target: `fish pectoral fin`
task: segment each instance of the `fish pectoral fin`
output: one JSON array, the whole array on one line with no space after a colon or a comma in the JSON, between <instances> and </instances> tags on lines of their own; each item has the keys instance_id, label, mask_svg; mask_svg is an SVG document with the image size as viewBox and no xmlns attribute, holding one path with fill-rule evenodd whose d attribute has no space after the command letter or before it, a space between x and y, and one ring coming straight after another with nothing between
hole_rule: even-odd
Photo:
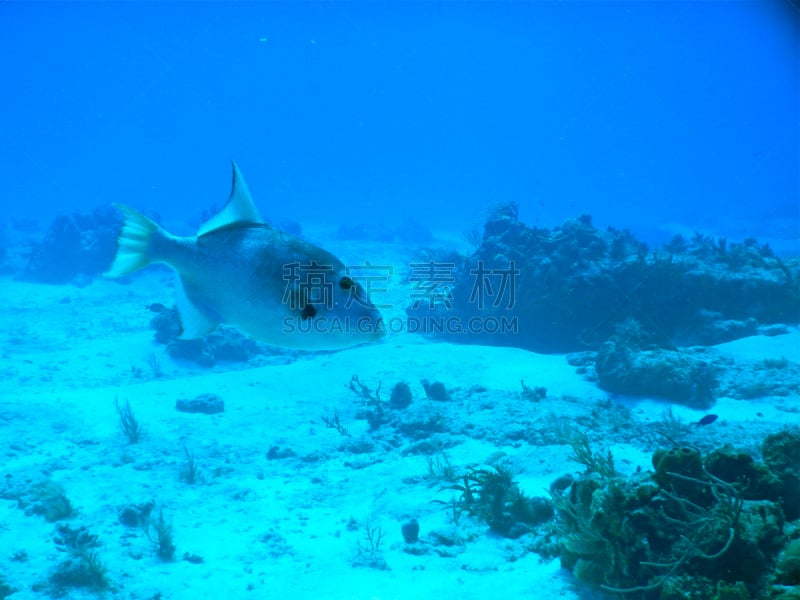
<instances>
[{"instance_id":1,"label":"fish pectoral fin","mask_svg":"<svg viewBox=\"0 0 800 600\"><path fill-rule=\"evenodd\" d=\"M223 228L235 223L263 223L263 220L253 201L244 179L237 165L232 161L233 172L231 193L227 202L221 211L212 217L200 227L197 235L201 236L215 230Z\"/></svg>"},{"instance_id":2,"label":"fish pectoral fin","mask_svg":"<svg viewBox=\"0 0 800 600\"><path fill-rule=\"evenodd\" d=\"M191 287L187 288L186 284L179 278L176 282L175 299L181 326L181 333L177 338L186 340L200 338L210 333L216 328L220 321L220 319L211 314L210 311L203 310L199 303L191 299L192 295Z\"/></svg>"}]
</instances>

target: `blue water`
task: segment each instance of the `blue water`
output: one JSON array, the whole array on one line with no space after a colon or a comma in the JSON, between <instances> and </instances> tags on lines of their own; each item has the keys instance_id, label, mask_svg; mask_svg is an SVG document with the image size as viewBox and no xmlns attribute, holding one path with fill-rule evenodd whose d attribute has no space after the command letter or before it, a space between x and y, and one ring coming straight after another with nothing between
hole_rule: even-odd
<instances>
[{"instance_id":1,"label":"blue water","mask_svg":"<svg viewBox=\"0 0 800 600\"><path fill-rule=\"evenodd\" d=\"M399 222L412 215L429 226L462 229L483 221L486 207L498 201L519 201L522 221L550 226L587 211L598 224L633 228L644 234L674 222L734 235L772 235L771 224L778 219L784 236L799 224L800 129L798 124L800 17L787 1L743 2L389 3L0 3L0 133L0 168L5 214L48 217L55 213L88 210L115 200L158 212L166 219L185 219L228 197L230 158L238 162L264 214L306 222L350 223Z\"/></svg>"},{"instance_id":2,"label":"blue water","mask_svg":"<svg viewBox=\"0 0 800 600\"><path fill-rule=\"evenodd\" d=\"M491 2L0 2L0 492L0 598L327 598L460 598L593 598L603 584L634 591L675 584L671 597L723 597L721 582L748 581L754 598L765 598L773 583L800 588L797 572L776 572L779 551L800 528L800 11L787 0ZM127 204L177 234L187 234L229 197L232 159L238 164L261 214L325 247L325 251L260 227L243 186L237 186L238 224L225 221L195 244L175 240L132 211L114 211L111 202ZM348 338L337 326L366 315L369 335ZM127 273L152 259L179 271L178 285L165 266ZM174 546L152 537L174 528Z\"/></svg>"}]
</instances>

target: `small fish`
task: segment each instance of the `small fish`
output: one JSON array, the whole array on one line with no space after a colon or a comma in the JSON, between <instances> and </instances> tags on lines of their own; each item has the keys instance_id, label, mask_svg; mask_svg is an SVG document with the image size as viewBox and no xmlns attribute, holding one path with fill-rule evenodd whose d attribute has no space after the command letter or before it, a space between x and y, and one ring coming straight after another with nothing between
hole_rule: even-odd
<instances>
[{"instance_id":1,"label":"small fish","mask_svg":"<svg viewBox=\"0 0 800 600\"><path fill-rule=\"evenodd\" d=\"M718 415L714 414L709 414L704 416L694 424L698 426L703 426L708 425L714 422L718 419Z\"/></svg>"},{"instance_id":2,"label":"small fish","mask_svg":"<svg viewBox=\"0 0 800 600\"><path fill-rule=\"evenodd\" d=\"M158 313L162 313L169 310L164 304L160 303L152 303L144 307L151 312Z\"/></svg>"},{"instance_id":3,"label":"small fish","mask_svg":"<svg viewBox=\"0 0 800 600\"><path fill-rule=\"evenodd\" d=\"M210 333L220 322L233 326L250 336L272 345L289 348L320 350L335 350L379 339L384 333L380 312L371 302L364 287L350 277L344 264L330 253L308 242L278 230L265 223L260 216L238 167L233 163L232 191L224 208L202 226L196 236L176 237L131 207L115 204L125 219L118 239L116 256L105 277L120 277L153 263L165 263L177 272L176 303L182 328L181 339L195 339ZM151 310L161 307L150 305Z\"/></svg>"}]
</instances>

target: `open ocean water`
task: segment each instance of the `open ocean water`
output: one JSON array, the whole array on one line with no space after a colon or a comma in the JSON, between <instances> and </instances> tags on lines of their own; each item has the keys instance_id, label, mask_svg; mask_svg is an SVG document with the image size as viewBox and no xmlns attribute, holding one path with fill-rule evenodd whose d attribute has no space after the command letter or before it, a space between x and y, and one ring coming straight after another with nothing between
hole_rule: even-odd
<instances>
[{"instance_id":1,"label":"open ocean water","mask_svg":"<svg viewBox=\"0 0 800 600\"><path fill-rule=\"evenodd\" d=\"M0 450L0 598L491 598L800 599L800 8L790 0L693 1L596 2L0 2Z\"/></svg>"}]
</instances>

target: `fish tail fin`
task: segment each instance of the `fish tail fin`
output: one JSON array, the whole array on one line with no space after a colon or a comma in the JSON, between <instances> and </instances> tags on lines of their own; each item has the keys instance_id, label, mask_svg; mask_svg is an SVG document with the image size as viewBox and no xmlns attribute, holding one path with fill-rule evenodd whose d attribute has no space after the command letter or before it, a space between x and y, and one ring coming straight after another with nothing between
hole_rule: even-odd
<instances>
[{"instance_id":1,"label":"fish tail fin","mask_svg":"<svg viewBox=\"0 0 800 600\"><path fill-rule=\"evenodd\" d=\"M127 206L119 204L113 204L122 213L124 220L123 225L117 240L117 249L115 257L109 269L104 273L104 277L121 277L154 262L151 251L155 239L164 235L162 228L150 219L137 211Z\"/></svg>"}]
</instances>

